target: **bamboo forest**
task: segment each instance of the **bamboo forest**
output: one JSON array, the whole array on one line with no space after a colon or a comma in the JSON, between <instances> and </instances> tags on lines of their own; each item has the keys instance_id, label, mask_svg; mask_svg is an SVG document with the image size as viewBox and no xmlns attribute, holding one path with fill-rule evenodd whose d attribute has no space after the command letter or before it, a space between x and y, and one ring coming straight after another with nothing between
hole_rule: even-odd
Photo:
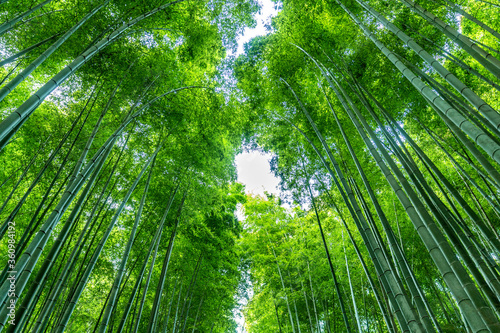
<instances>
[{"instance_id":1,"label":"bamboo forest","mask_svg":"<svg viewBox=\"0 0 500 333\"><path fill-rule=\"evenodd\" d=\"M500 0L211 0L0 0L0 332L267 333L500 332ZM237 156L251 152L267 157L271 175L279 182L276 192L253 193L239 178ZM265 31L242 41L259 24Z\"/></svg>"}]
</instances>

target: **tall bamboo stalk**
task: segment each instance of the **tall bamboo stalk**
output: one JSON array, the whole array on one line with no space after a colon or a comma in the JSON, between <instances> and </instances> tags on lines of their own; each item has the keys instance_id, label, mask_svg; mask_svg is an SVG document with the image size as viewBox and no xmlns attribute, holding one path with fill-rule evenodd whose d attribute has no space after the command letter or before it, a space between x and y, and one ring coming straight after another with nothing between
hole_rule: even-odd
<instances>
[{"instance_id":1,"label":"tall bamboo stalk","mask_svg":"<svg viewBox=\"0 0 500 333\"><path fill-rule=\"evenodd\" d=\"M122 331L124 328L132 306L135 297L138 292L138 289L140 286L146 269L147 263L155 245L155 243L158 244L161 237L162 232L165 219L161 218L160 222L147 254L143 265L137 279L136 284L134 287L119 323L118 331ZM167 211L170 209L179 187L178 184L170 196L169 202L167 205ZM156 250L155 252L155 259L156 257ZM156 248L159 246L156 244ZM167 216L165 213L163 215Z\"/></svg>"},{"instance_id":2,"label":"tall bamboo stalk","mask_svg":"<svg viewBox=\"0 0 500 333\"><path fill-rule=\"evenodd\" d=\"M8 21L1 25L0 26L0 35L1 35L7 32L18 22L24 18L28 16L37 10L50 3L53 0L45 0L45 1L20 14L14 18Z\"/></svg>"},{"instance_id":3,"label":"tall bamboo stalk","mask_svg":"<svg viewBox=\"0 0 500 333\"><path fill-rule=\"evenodd\" d=\"M422 331L421 323L416 316L414 310L409 302L400 282L397 278L390 266L382 249L378 244L362 213L360 208L335 158L332 153L308 112L296 94L289 85L289 87L299 104L301 109L311 125L318 138L321 142L325 150L330 161L334 166L336 173L342 183L342 187L331 170L329 171L347 206L352 216L355 221L362 236L365 237L365 242L375 264L380 265L379 269L387 279L389 289L386 289L386 292L393 292L398 305L400 308L408 325L411 326L414 331L418 332Z\"/></svg>"},{"instance_id":4,"label":"tall bamboo stalk","mask_svg":"<svg viewBox=\"0 0 500 333\"><path fill-rule=\"evenodd\" d=\"M71 28L60 38L42 53L37 59L32 62L20 73L10 81L6 85L0 89L0 102L10 93L34 71L38 67L55 51L85 23L89 19L102 8L108 4L110 0L106 0L104 3L98 6L94 9L81 20L77 24Z\"/></svg>"},{"instance_id":5,"label":"tall bamboo stalk","mask_svg":"<svg viewBox=\"0 0 500 333\"><path fill-rule=\"evenodd\" d=\"M135 24L175 4L182 2L186 0L176 0L160 6L125 23L119 28L84 52L56 75L18 108L0 123L0 150L3 149L17 131L33 112L44 100L51 92L57 88L71 75L79 68L95 56L99 52L122 35L122 33Z\"/></svg>"},{"instance_id":6,"label":"tall bamboo stalk","mask_svg":"<svg viewBox=\"0 0 500 333\"><path fill-rule=\"evenodd\" d=\"M148 331L155 332L157 324L158 316L160 308L160 303L162 296L164 287L165 279L167 273L170 260L178 227L180 220L181 213L183 206L187 193L186 191L179 206L178 212L175 221L174 227L171 234L168 245L161 271L160 278L155 295L148 325Z\"/></svg>"},{"instance_id":7,"label":"tall bamboo stalk","mask_svg":"<svg viewBox=\"0 0 500 333\"><path fill-rule=\"evenodd\" d=\"M490 54L482 49L466 37L461 34L449 25L444 22L436 16L411 0L402 0L403 3L413 11L419 15L455 42L489 71L498 78L500 78L500 61Z\"/></svg>"},{"instance_id":8,"label":"tall bamboo stalk","mask_svg":"<svg viewBox=\"0 0 500 333\"><path fill-rule=\"evenodd\" d=\"M33 50L48 42L52 40L60 35L60 33L59 33L47 38L40 42L34 44L28 47L9 57L1 61L0 62L0 66L4 66L15 61L15 60Z\"/></svg>"},{"instance_id":9,"label":"tall bamboo stalk","mask_svg":"<svg viewBox=\"0 0 500 333\"><path fill-rule=\"evenodd\" d=\"M367 10L380 22L388 29L392 32L402 41L407 45L434 69L452 86L464 97L481 112L483 116L491 122L497 129L500 128L500 114L490 106L469 88L453 74L451 73L418 44L417 44L415 40L407 35L401 30L389 21L382 15L365 2L360 0L356 0L361 6Z\"/></svg>"},{"instance_id":10,"label":"tall bamboo stalk","mask_svg":"<svg viewBox=\"0 0 500 333\"><path fill-rule=\"evenodd\" d=\"M100 331L105 331L112 312L115 306L117 296L119 288L121 284L126 265L131 251L132 245L136 235L137 228L141 219L141 217L149 187L152 173L155 164L156 156L152 163L144 189L136 216L123 256L111 289L109 298L102 319L100 319Z\"/></svg>"},{"instance_id":11,"label":"tall bamboo stalk","mask_svg":"<svg viewBox=\"0 0 500 333\"><path fill-rule=\"evenodd\" d=\"M90 262L86 268L83 276L79 283L71 300L64 312L61 321L56 328L56 332L63 332L83 291L87 283L91 273L104 246L114 226L132 193L135 189L142 176L151 163L154 158L158 153L162 146L160 143L156 150L146 163L125 196L120 206L113 217L94 253Z\"/></svg>"}]
</instances>

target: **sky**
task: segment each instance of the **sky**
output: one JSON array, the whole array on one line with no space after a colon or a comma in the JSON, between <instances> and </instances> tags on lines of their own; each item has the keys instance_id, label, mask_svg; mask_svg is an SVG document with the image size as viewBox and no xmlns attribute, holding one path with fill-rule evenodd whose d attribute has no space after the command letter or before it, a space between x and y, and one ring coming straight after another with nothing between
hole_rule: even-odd
<instances>
[{"instance_id":1,"label":"sky","mask_svg":"<svg viewBox=\"0 0 500 333\"><path fill-rule=\"evenodd\" d=\"M256 151L240 153L236 158L236 163L238 175L238 181L246 185L246 192L258 195L264 195L264 191L276 194L278 193L277 187L279 180L272 175L270 169L269 162L271 155ZM237 54L242 54L244 45L254 37L267 34L265 25L270 23L271 18L277 14L274 3L270 0L257 0L262 7L256 17L257 25L254 29L246 28L243 35L238 40L238 49Z\"/></svg>"},{"instance_id":2,"label":"sky","mask_svg":"<svg viewBox=\"0 0 500 333\"><path fill-rule=\"evenodd\" d=\"M265 24L269 24L272 17L277 15L277 10L275 10L275 4L270 0L258 0L259 4L261 5L261 9L259 13L258 12L256 18L257 22L257 26L252 29L246 28L243 35L238 40L238 49L237 54L243 53L243 47L246 42L250 41L254 37L267 34Z\"/></svg>"},{"instance_id":3,"label":"sky","mask_svg":"<svg viewBox=\"0 0 500 333\"><path fill-rule=\"evenodd\" d=\"M236 164L238 176L238 182L242 183L246 185L246 193L264 196L264 191L275 194L278 194L277 186L279 182L278 178L274 177L270 170L269 160L271 159L272 155L263 153L258 151L251 151L242 153L236 156Z\"/></svg>"},{"instance_id":4,"label":"sky","mask_svg":"<svg viewBox=\"0 0 500 333\"><path fill-rule=\"evenodd\" d=\"M264 196L264 191L278 195L278 190L277 186L279 182L277 178L273 176L270 169L269 161L273 155L264 153L254 150L254 151L244 152L236 156L235 160L238 177L238 181L246 186L246 193ZM272 16L276 16L277 12L274 8L274 3L270 0L258 0L261 5L261 11L256 15L257 25L255 29L245 29L244 34L238 39L238 46L237 55L243 53L243 49L244 43L248 42L254 37L267 34L265 24L269 24ZM239 309L235 314L235 318L239 326L237 332L242 333L246 332L244 325L244 317ZM242 218L242 212L239 212L237 217ZM240 303L242 306L246 305Z\"/></svg>"},{"instance_id":5,"label":"sky","mask_svg":"<svg viewBox=\"0 0 500 333\"><path fill-rule=\"evenodd\" d=\"M235 159L238 177L238 182L239 182L245 185L245 193L264 196L264 191L275 194L279 193L277 186L280 181L271 173L269 161L273 156L254 149L253 151L245 152L238 154ZM238 323L237 333L245 333L247 332L244 327L245 322L243 314L240 310L242 308L246 305L246 300L239 300L239 309L236 309L234 313L236 322ZM240 207L237 212L238 219L241 220L245 217ZM251 295L253 294L250 290L247 295Z\"/></svg>"}]
</instances>

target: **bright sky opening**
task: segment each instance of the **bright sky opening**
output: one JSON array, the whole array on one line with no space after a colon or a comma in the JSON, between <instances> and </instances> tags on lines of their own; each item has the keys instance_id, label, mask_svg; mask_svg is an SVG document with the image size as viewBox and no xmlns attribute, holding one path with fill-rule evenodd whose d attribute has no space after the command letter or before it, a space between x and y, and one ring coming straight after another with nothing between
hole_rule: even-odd
<instances>
[{"instance_id":1,"label":"bright sky opening","mask_svg":"<svg viewBox=\"0 0 500 333\"><path fill-rule=\"evenodd\" d=\"M259 4L261 4L261 8L259 12L256 17L257 22L257 26L253 29L247 28L244 30L244 34L238 40L238 46L237 55L242 54L244 45L246 43L256 36L266 35L268 32L266 29L265 24L270 25L271 19L272 17L276 16L278 12L275 8L275 4L270 0L259 0Z\"/></svg>"},{"instance_id":2,"label":"bright sky opening","mask_svg":"<svg viewBox=\"0 0 500 333\"><path fill-rule=\"evenodd\" d=\"M248 152L244 152L238 155L235 160L238 176L238 181L246 186L246 193L257 195L264 196L264 192L278 194L278 185L279 181L271 172L269 162L272 156L258 151L252 151ZM238 39L238 49L236 55L242 54L244 49L244 44L257 36L266 35L268 32L265 26L270 24L271 18L277 15L277 11L274 3L270 0L258 0L261 5L261 11L256 15L257 25L254 29L246 28L243 35ZM240 307L235 312L235 318L238 324L237 332L242 333L246 332L244 325L245 320L241 310L246 304L240 301ZM242 217L242 212L238 213L240 220Z\"/></svg>"},{"instance_id":3,"label":"bright sky opening","mask_svg":"<svg viewBox=\"0 0 500 333\"><path fill-rule=\"evenodd\" d=\"M246 185L246 193L254 194L263 196L265 191L275 194L279 193L277 187L279 180L272 175L270 169L269 162L271 155L256 151L240 153L236 158L236 162L238 177L238 181ZM269 33L265 26L270 24L272 17L276 16L278 12L275 8L276 4L269 0L258 0L261 7L260 11L256 16L257 25L254 29L246 28L243 35L239 38L237 54L243 54L244 44L248 42L253 38L257 36L265 35Z\"/></svg>"},{"instance_id":4,"label":"bright sky opening","mask_svg":"<svg viewBox=\"0 0 500 333\"><path fill-rule=\"evenodd\" d=\"M246 193L264 196L265 191L275 194L279 193L277 187L279 180L272 175L270 169L269 162L271 155L256 151L240 153L236 158L236 162L238 177L238 181L242 183L246 186ZM256 16L257 25L254 29L246 28L243 35L239 38L237 54L243 54L244 44L248 42L253 38L257 36L265 35L269 33L265 26L270 24L272 17L276 16L278 12L275 8L276 4L269 0L258 0L261 7L260 11Z\"/></svg>"},{"instance_id":5,"label":"bright sky opening","mask_svg":"<svg viewBox=\"0 0 500 333\"><path fill-rule=\"evenodd\" d=\"M271 172L269 162L272 156L272 155L256 151L252 151L248 152L244 152L236 156L236 164L238 175L238 182L246 185L246 193L257 195L264 196L264 192L278 194L278 188L277 188L279 181Z\"/></svg>"}]
</instances>

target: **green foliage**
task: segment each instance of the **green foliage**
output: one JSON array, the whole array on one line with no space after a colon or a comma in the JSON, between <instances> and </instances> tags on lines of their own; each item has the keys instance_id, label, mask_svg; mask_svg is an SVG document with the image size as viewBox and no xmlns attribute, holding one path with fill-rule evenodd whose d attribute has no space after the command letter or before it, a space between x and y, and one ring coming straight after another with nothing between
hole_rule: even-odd
<instances>
[{"instance_id":1,"label":"green foliage","mask_svg":"<svg viewBox=\"0 0 500 333\"><path fill-rule=\"evenodd\" d=\"M378 246L405 293L413 280L405 276L379 215L331 112L335 112L412 272L442 331L469 331L460 314L463 303L436 265L407 205L400 204L400 192L415 193L411 208L422 202L418 216L428 217L442 236L436 244L450 244L454 275L464 262L462 287L480 296L473 303L483 317L491 310L490 332L498 328L498 275L500 210L497 156L485 156L482 162L456 137L424 95L404 77L404 71L425 72L433 90L485 134L475 137L498 144L498 124L486 127L487 120L411 49L356 1L341 1L389 51L396 53L410 69L398 69L357 26L338 1L276 1L281 10L272 21L269 35L253 38L238 57L226 57L236 50L236 39L246 27L254 27L259 4L254 0L178 1L148 17L142 17L168 1L109 1L53 0L18 22L0 36L2 60L50 37L56 36L0 69L0 90L98 5L105 4L0 102L0 119L26 114L26 121L12 130L0 124L3 148L0 153L0 253L8 253L8 224L14 219L19 293L17 313L18 326L10 325L6 331L35 331L43 318L46 331L57 331L79 281L86 281L85 273L95 252L100 254L66 327L66 331L81 332L98 329L137 214L146 180L143 176L107 238L106 231L124 197L158 146L163 145L154 160L145 206L106 331L116 331L127 308L131 310L124 324L127 331L147 332L152 311L157 311L155 331L236 332L234 312L242 298L249 300L244 310L247 332L338 332L346 328L338 299L345 300L347 322L367 332L388 331L383 315L404 331L387 291L366 233L379 233ZM493 109L498 109L497 76L402 2L372 0L366 3L411 37ZM243 185L236 183L234 158L244 144L274 153L270 168L280 180L283 197L246 197ZM389 175L381 170L331 84L335 80L359 111L357 117L375 132L376 152L386 152L409 186L398 190L388 184ZM420 5L497 56L498 39L455 12L456 8L433 1L422 1ZM347 184L361 188L345 202L325 165L323 143L330 149ZM500 18L489 3L470 0L459 7L497 31L500 27ZM42 1L12 0L0 4L0 21L8 22ZM118 30L122 33L60 82L53 81L82 53L114 36ZM156 294L170 238L179 222L161 296ZM337 294L316 219L321 221L341 296ZM101 170L83 173L98 164L96 159L110 141L110 152ZM153 242L168 201L172 200L158 243ZM403 128L433 163L429 165L404 135ZM2 304L8 267L2 266L0 294ZM42 96L45 83L57 87L46 97ZM242 204L246 219L239 222L235 213ZM303 109L308 112L322 138L315 133ZM73 173L82 178L81 188L72 183ZM6 325L5 306L0 309L0 324ZM33 111L22 111L34 94ZM368 232L357 222L361 218L369 221ZM457 171L449 156L457 160L463 171ZM348 205L362 206L352 216ZM78 202L86 185L90 194ZM348 238L342 219L354 236ZM318 213L313 210L310 185ZM366 106L374 108L378 123ZM88 182L97 171L95 184ZM152 303L159 296L158 308Z\"/></svg>"}]
</instances>

